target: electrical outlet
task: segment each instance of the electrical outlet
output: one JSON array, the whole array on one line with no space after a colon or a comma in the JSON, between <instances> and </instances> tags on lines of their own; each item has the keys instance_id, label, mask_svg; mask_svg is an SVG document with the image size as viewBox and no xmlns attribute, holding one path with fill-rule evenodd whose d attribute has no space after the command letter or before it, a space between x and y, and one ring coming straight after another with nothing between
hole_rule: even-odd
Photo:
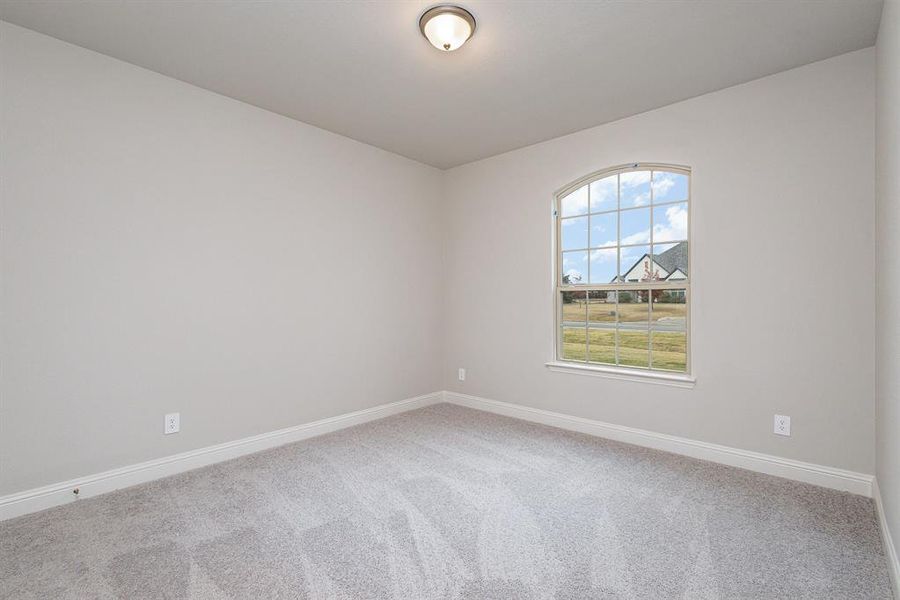
<instances>
[{"instance_id":1,"label":"electrical outlet","mask_svg":"<svg viewBox=\"0 0 900 600\"><path fill-rule=\"evenodd\" d=\"M180 430L180 413L171 413L165 415L164 424L164 434L168 435L169 434L178 433Z\"/></svg>"},{"instance_id":2,"label":"electrical outlet","mask_svg":"<svg viewBox=\"0 0 900 600\"><path fill-rule=\"evenodd\" d=\"M459 381L465 381L466 377L466 372L465 368L459 368L458 371L458 377Z\"/></svg>"},{"instance_id":3,"label":"electrical outlet","mask_svg":"<svg viewBox=\"0 0 900 600\"><path fill-rule=\"evenodd\" d=\"M774 433L778 435L789 436L791 435L791 419L789 416L779 415L774 415Z\"/></svg>"}]
</instances>

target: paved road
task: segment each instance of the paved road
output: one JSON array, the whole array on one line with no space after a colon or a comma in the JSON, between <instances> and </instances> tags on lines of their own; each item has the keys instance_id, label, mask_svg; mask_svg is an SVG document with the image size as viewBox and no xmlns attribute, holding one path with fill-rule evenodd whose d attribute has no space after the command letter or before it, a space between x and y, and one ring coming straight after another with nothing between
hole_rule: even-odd
<instances>
[{"instance_id":1,"label":"paved road","mask_svg":"<svg viewBox=\"0 0 900 600\"><path fill-rule=\"evenodd\" d=\"M684 319L672 319L670 320L661 320L653 323L653 331L670 332L680 332L685 330L685 323ZM648 327L648 321L628 321L630 322L620 324L620 329L624 330L639 331L645 331ZM608 323L592 322L589 324L592 329L605 329L612 330L616 328L615 323ZM583 327L585 322L565 321L561 324L566 327Z\"/></svg>"}]
</instances>

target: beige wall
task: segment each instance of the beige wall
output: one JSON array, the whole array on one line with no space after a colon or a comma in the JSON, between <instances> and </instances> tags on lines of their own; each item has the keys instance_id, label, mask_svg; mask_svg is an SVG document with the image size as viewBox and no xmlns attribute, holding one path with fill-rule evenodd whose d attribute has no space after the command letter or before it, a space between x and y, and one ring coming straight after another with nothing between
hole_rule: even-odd
<instances>
[{"instance_id":1,"label":"beige wall","mask_svg":"<svg viewBox=\"0 0 900 600\"><path fill-rule=\"evenodd\" d=\"M445 179L444 235L445 345L445 389L867 473L874 471L874 241L874 52L870 48L450 170ZM553 191L586 174L611 165L653 161L690 165L693 169L692 361L698 384L691 390L554 372L544 367L552 349L551 206ZM793 436L786 439L772 434L774 413L792 416ZM456 367L467 367L467 381L458 382Z\"/></svg>"},{"instance_id":2,"label":"beige wall","mask_svg":"<svg viewBox=\"0 0 900 600\"><path fill-rule=\"evenodd\" d=\"M877 242L876 261L876 409L877 427L876 441L877 463L876 474L887 519L895 544L900 543L900 0L886 0L877 43L877 97L876 238Z\"/></svg>"},{"instance_id":3,"label":"beige wall","mask_svg":"<svg viewBox=\"0 0 900 600\"><path fill-rule=\"evenodd\" d=\"M869 473L875 469L874 432L874 51L860 51L448 171L437 170L14 26L0 23L0 130L4 151L0 165L3 377L0 386L0 495L433 391L446 389ZM692 165L693 179L693 390L549 372L552 325L550 209L553 190L597 168L634 161L659 161ZM774 412L793 416L794 436L785 439L770 433ZM162 415L181 411L182 433L162 436ZM882 457L898 437L881 424L881 469L897 469ZM456 381L456 367L469 369L466 383Z\"/></svg>"},{"instance_id":4,"label":"beige wall","mask_svg":"<svg viewBox=\"0 0 900 600\"><path fill-rule=\"evenodd\" d=\"M441 171L12 25L0 24L2 83L0 130L4 150L0 167L2 202L2 388L0 392L0 495L439 390L439 315L440 257L438 209ZM182 433L163 437L163 414L180 410Z\"/></svg>"}]
</instances>

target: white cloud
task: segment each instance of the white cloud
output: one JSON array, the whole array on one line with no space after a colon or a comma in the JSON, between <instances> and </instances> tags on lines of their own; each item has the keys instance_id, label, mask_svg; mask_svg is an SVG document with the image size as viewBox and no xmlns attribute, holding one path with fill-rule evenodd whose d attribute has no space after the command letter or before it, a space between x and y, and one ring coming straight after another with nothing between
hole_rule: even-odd
<instances>
[{"instance_id":1,"label":"white cloud","mask_svg":"<svg viewBox=\"0 0 900 600\"><path fill-rule=\"evenodd\" d=\"M650 193L642 193L632 197L632 205L638 207L645 206L649 203L650 199Z\"/></svg>"},{"instance_id":2,"label":"white cloud","mask_svg":"<svg viewBox=\"0 0 900 600\"><path fill-rule=\"evenodd\" d=\"M588 212L588 186L583 186L561 199L560 213L562 217L580 215Z\"/></svg>"},{"instance_id":3,"label":"white cloud","mask_svg":"<svg viewBox=\"0 0 900 600\"><path fill-rule=\"evenodd\" d=\"M587 217L577 217L573 218L566 218L562 219L562 226L567 227L572 225L576 225L584 226L586 225Z\"/></svg>"},{"instance_id":4,"label":"white cloud","mask_svg":"<svg viewBox=\"0 0 900 600\"><path fill-rule=\"evenodd\" d=\"M612 176L593 182L590 187L590 191L592 210L607 210L616 208L617 180L616 176Z\"/></svg>"},{"instance_id":5,"label":"white cloud","mask_svg":"<svg viewBox=\"0 0 900 600\"><path fill-rule=\"evenodd\" d=\"M650 181L650 171L633 171L620 174L621 197L627 200L627 206L644 206L648 204L650 200L649 186L647 185ZM648 187L647 191L641 191L643 187Z\"/></svg>"},{"instance_id":6,"label":"white cloud","mask_svg":"<svg viewBox=\"0 0 900 600\"><path fill-rule=\"evenodd\" d=\"M656 173L652 185L654 196L664 197L675 184L674 178L670 174Z\"/></svg>"},{"instance_id":7,"label":"white cloud","mask_svg":"<svg viewBox=\"0 0 900 600\"><path fill-rule=\"evenodd\" d=\"M582 273L576 269L570 269L565 272L566 277L567 275L570 283L577 283L582 281L583 277Z\"/></svg>"},{"instance_id":8,"label":"white cloud","mask_svg":"<svg viewBox=\"0 0 900 600\"><path fill-rule=\"evenodd\" d=\"M606 249L596 249L591 251L591 261L599 263L610 262L615 262L617 254L616 248L608 248Z\"/></svg>"},{"instance_id":9,"label":"white cloud","mask_svg":"<svg viewBox=\"0 0 900 600\"><path fill-rule=\"evenodd\" d=\"M627 245L644 244L649 243L650 230L646 229L629 235L622 238L621 245ZM614 246L617 244L616 240L609 240L598 245L605 246Z\"/></svg>"},{"instance_id":10,"label":"white cloud","mask_svg":"<svg viewBox=\"0 0 900 600\"><path fill-rule=\"evenodd\" d=\"M642 184L644 184L650 181L650 173L647 171L628 171L620 174L620 184L624 187L636 187Z\"/></svg>"},{"instance_id":11,"label":"white cloud","mask_svg":"<svg viewBox=\"0 0 900 600\"><path fill-rule=\"evenodd\" d=\"M672 241L687 240L688 213L685 205L673 205L665 208L666 223L655 223L653 227L653 243ZM646 229L626 236L621 241L621 245L633 245L650 243L650 230ZM605 242L600 245L616 245L615 240Z\"/></svg>"},{"instance_id":12,"label":"white cloud","mask_svg":"<svg viewBox=\"0 0 900 600\"><path fill-rule=\"evenodd\" d=\"M630 235L622 239L622 245L631 245L636 244L649 243L650 237L650 233L649 229L640 231Z\"/></svg>"},{"instance_id":13,"label":"white cloud","mask_svg":"<svg viewBox=\"0 0 900 600\"><path fill-rule=\"evenodd\" d=\"M687 238L688 218L687 210L685 205L674 205L666 208L666 224L660 223L654 224L653 233L654 243L670 241L683 240Z\"/></svg>"}]
</instances>

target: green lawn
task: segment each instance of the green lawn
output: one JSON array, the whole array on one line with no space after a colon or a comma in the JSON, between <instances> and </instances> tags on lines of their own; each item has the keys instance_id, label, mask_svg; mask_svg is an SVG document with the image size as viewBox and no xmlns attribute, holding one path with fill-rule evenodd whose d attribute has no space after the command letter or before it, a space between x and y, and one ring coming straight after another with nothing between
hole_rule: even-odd
<instances>
[{"instance_id":1,"label":"green lawn","mask_svg":"<svg viewBox=\"0 0 900 600\"><path fill-rule=\"evenodd\" d=\"M562 351L562 359L584 361L589 347L589 361L594 363L609 364L616 364L615 355L615 340L616 332L612 330L589 330L589 346L586 342L586 329L564 328ZM653 332L652 337L653 368L685 372L686 367L686 335L682 332ZM648 367L650 359L648 333L644 331L625 331L619 330L619 364L623 366Z\"/></svg>"},{"instance_id":2,"label":"green lawn","mask_svg":"<svg viewBox=\"0 0 900 600\"><path fill-rule=\"evenodd\" d=\"M616 323L616 304L603 302L591 301L586 303L582 300L562 304L562 315L564 321L583 321L587 318L590 322L603 323ZM650 315L648 303L622 303L618 305L619 322L646 322ZM668 303L656 302L652 308L652 320L679 318L684 319L686 315L686 305L682 303Z\"/></svg>"}]
</instances>

